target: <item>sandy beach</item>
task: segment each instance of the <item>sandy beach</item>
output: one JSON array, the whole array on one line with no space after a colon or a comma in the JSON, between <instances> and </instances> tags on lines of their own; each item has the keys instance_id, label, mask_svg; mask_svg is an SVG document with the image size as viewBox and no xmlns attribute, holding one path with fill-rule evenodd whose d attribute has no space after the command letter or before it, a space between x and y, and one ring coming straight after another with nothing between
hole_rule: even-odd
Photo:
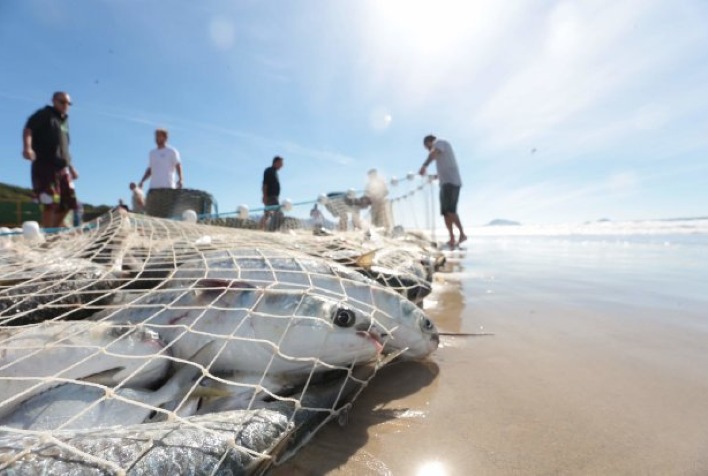
<instances>
[{"instance_id":1,"label":"sandy beach","mask_svg":"<svg viewBox=\"0 0 708 476\"><path fill-rule=\"evenodd\" d=\"M428 361L392 364L381 371L356 401L346 426L329 423L292 459L275 470L274 474L392 475L621 474L708 474L708 325L708 238L674 241L670 238L483 237L470 240L466 253L452 257L448 273L440 275L426 307L443 333L492 333L485 336L444 336L441 346Z\"/></svg>"}]
</instances>

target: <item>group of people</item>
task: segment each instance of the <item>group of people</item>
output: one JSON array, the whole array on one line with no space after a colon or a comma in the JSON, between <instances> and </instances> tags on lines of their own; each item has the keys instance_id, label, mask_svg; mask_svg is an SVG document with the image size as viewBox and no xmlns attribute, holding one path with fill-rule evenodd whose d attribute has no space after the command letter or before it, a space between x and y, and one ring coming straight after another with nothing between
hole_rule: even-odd
<instances>
[{"instance_id":1,"label":"group of people","mask_svg":"<svg viewBox=\"0 0 708 476\"><path fill-rule=\"evenodd\" d=\"M63 226L69 212L73 210L75 227L80 221L82 205L77 199L74 182L79 176L73 164L69 148L70 141L68 113L71 102L69 94L64 91L58 91L52 95L52 104L38 110L28 118L22 133L23 147L22 156L31 162L31 179L33 194L40 207L42 227L55 228ZM156 129L155 134L156 148L149 153L149 164L140 183L130 182L133 211L140 213L145 211L146 198L142 190L144 182L150 178L151 190L161 188L181 188L183 183L183 173L179 154L177 150L167 144L168 134L167 129ZM121 199L118 206L124 206Z\"/></svg>"},{"instance_id":2,"label":"group of people","mask_svg":"<svg viewBox=\"0 0 708 476\"><path fill-rule=\"evenodd\" d=\"M73 165L69 147L70 141L68 115L71 100L68 92L58 91L53 94L51 105L40 109L30 116L23 130L23 157L31 162L31 176L33 193L40 206L42 227L53 228L62 226L70 210L79 216L80 204L76 196L74 182L80 176ZM457 211L460 189L462 184L455 155L449 142L428 134L422 141L429 154L419 171L420 175L426 175L427 167L435 161L440 182L440 210L450 237L448 244L452 249L467 239ZM145 212L146 198L142 190L144 182L150 178L150 189L169 188L183 188L183 173L179 152L167 143L169 135L167 129L156 129L155 134L156 148L149 153L149 164L139 183L131 182L132 208L135 212ZM279 203L280 187L278 172L284 165L284 158L275 155L270 166L264 170L262 186L262 202L266 210L260 224L261 229L278 230L283 218ZM372 169L369 174L366 196L372 208L372 221L375 226L390 226L390 218L386 197L388 192L385 182L378 177L376 170ZM454 233L455 226L460 231L456 241Z\"/></svg>"}]
</instances>

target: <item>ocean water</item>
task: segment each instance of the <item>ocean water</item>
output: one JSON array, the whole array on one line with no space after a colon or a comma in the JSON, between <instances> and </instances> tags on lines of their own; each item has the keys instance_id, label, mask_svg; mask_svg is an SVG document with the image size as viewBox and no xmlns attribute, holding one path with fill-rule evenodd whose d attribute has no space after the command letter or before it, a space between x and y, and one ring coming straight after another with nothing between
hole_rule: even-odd
<instances>
[{"instance_id":1,"label":"ocean water","mask_svg":"<svg viewBox=\"0 0 708 476\"><path fill-rule=\"evenodd\" d=\"M571 226L504 226L469 229L470 238L465 256L459 266L463 270L462 289L471 301L496 295L532 303L551 300L582 310L594 309L609 315L639 323L654 320L708 333L708 219L640 222L599 223Z\"/></svg>"},{"instance_id":2,"label":"ocean water","mask_svg":"<svg viewBox=\"0 0 708 476\"><path fill-rule=\"evenodd\" d=\"M530 236L565 237L569 239L588 240L594 239L599 240L619 241L626 240L639 242L660 243L671 243L677 241L688 244L705 244L708 237L708 218L652 220L630 221L601 221L576 224L497 226L470 227L468 234L475 236Z\"/></svg>"}]
</instances>

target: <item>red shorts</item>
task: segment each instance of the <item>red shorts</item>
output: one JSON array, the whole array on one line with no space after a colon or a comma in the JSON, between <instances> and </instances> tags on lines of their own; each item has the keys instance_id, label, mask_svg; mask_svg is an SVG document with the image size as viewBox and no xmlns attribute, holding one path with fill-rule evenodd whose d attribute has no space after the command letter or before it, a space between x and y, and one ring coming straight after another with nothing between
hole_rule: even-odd
<instances>
[{"instance_id":1,"label":"red shorts","mask_svg":"<svg viewBox=\"0 0 708 476\"><path fill-rule=\"evenodd\" d=\"M41 209L50 209L58 211L65 211L77 209L77 202L73 182L68 168L64 168L57 171L53 164L40 163L35 161L32 165L32 186L34 195L39 204Z\"/></svg>"}]
</instances>

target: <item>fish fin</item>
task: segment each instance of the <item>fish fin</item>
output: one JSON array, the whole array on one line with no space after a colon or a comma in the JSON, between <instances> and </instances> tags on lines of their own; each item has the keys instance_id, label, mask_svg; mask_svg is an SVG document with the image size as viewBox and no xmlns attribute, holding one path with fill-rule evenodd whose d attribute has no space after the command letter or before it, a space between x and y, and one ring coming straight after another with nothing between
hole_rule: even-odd
<instances>
[{"instance_id":1,"label":"fish fin","mask_svg":"<svg viewBox=\"0 0 708 476\"><path fill-rule=\"evenodd\" d=\"M196 387L194 391L193 390L189 396L191 398L221 398L228 397L232 395L232 393L226 390L218 388L202 386L201 385Z\"/></svg>"},{"instance_id":2,"label":"fish fin","mask_svg":"<svg viewBox=\"0 0 708 476\"><path fill-rule=\"evenodd\" d=\"M103 385L110 386L114 385L115 381L114 380L116 375L125 369L122 367L117 367L115 368L109 369L86 376L78 380L91 383Z\"/></svg>"},{"instance_id":3,"label":"fish fin","mask_svg":"<svg viewBox=\"0 0 708 476\"><path fill-rule=\"evenodd\" d=\"M355 262L356 266L369 270L373 264L374 259L378 250L373 250L362 255L357 258Z\"/></svg>"}]
</instances>

